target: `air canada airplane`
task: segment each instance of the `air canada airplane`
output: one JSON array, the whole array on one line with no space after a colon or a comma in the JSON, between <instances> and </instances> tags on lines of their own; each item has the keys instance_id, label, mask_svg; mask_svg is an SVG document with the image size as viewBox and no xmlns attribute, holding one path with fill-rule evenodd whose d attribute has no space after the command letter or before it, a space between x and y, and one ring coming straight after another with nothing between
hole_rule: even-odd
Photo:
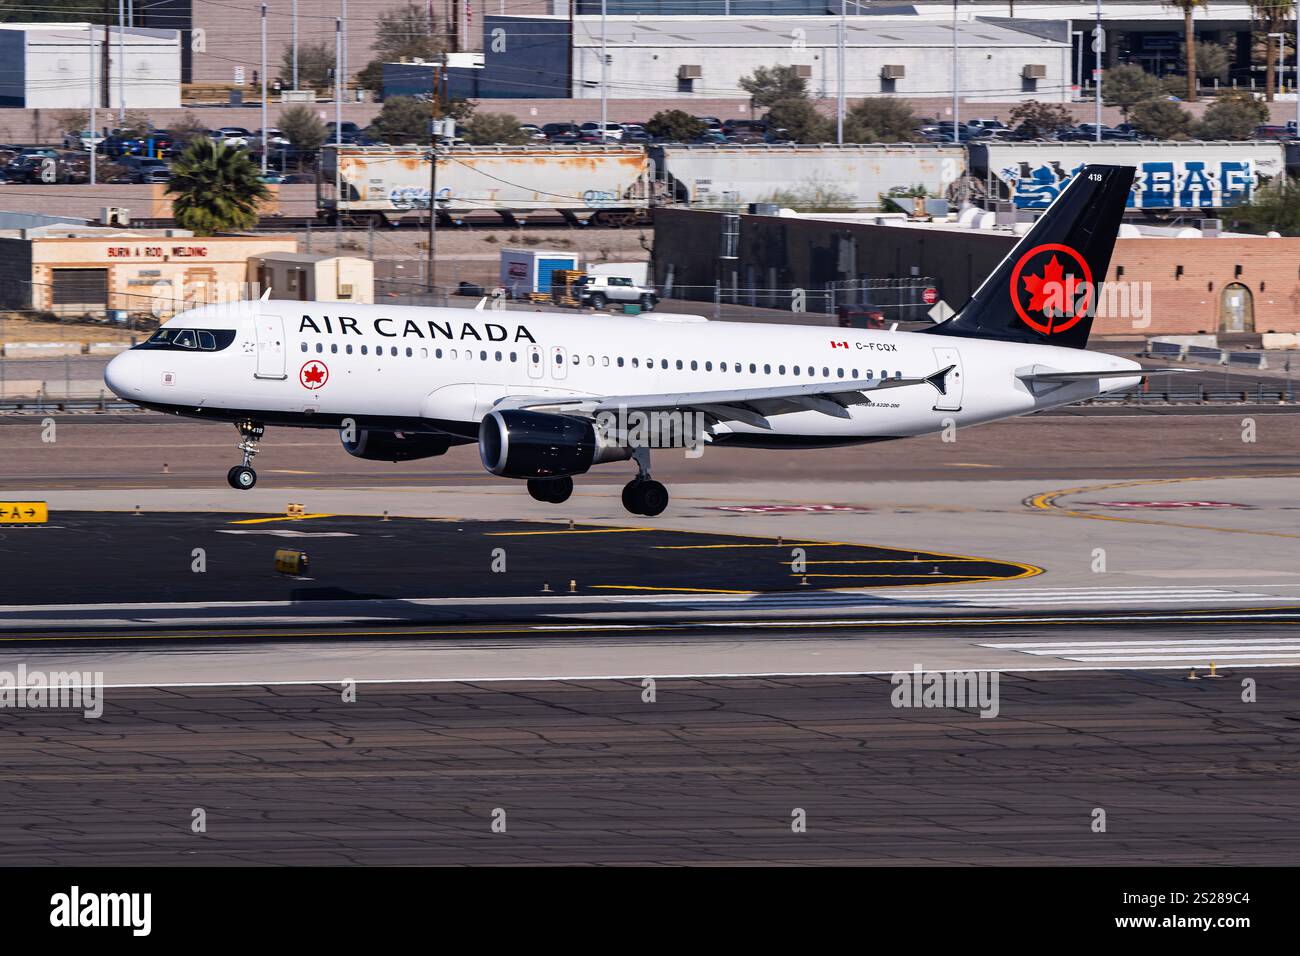
<instances>
[{"instance_id":1,"label":"air canada airplane","mask_svg":"<svg viewBox=\"0 0 1300 956\"><path fill-rule=\"evenodd\" d=\"M1085 348L1133 176L1132 167L1086 166L952 319L918 332L719 322L690 316L616 317L483 309L435 308L264 300L209 305L176 315L146 341L110 361L104 379L118 397L148 409L236 424L244 460L227 473L231 486L247 490L257 482L251 463L267 425L339 428L347 452L362 459L400 461L438 456L455 445L477 442L483 466L493 475L525 480L534 499L560 504L572 494L574 478L605 462L634 461L638 474L623 488L623 504L633 514L656 516L668 506L668 490L650 477L650 447L728 446L809 449L903 438L1015 416L1136 386L1146 372L1135 362Z\"/></svg>"}]
</instances>

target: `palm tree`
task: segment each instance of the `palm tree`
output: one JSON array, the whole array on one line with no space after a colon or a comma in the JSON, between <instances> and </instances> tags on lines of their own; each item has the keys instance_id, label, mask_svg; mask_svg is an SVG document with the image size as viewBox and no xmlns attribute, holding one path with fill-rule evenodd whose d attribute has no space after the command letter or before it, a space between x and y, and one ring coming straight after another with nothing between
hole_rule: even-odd
<instances>
[{"instance_id":1,"label":"palm tree","mask_svg":"<svg viewBox=\"0 0 1300 956\"><path fill-rule=\"evenodd\" d=\"M1187 102L1195 101L1197 93L1197 81L1196 58L1193 16L1195 8L1205 5L1206 0L1165 0L1168 4L1182 11L1184 16L1187 84L1187 93L1186 98Z\"/></svg>"},{"instance_id":2,"label":"palm tree","mask_svg":"<svg viewBox=\"0 0 1300 956\"><path fill-rule=\"evenodd\" d=\"M200 235L211 235L218 232L250 228L258 221L258 203L269 196L257 166L245 149L232 147L205 137L193 140L173 166L167 192L175 196L173 207L176 224Z\"/></svg>"},{"instance_id":3,"label":"palm tree","mask_svg":"<svg viewBox=\"0 0 1300 956\"><path fill-rule=\"evenodd\" d=\"M1274 45L1270 34L1282 32L1282 27L1289 18L1293 7L1293 0L1250 0L1250 6L1255 18L1263 29L1265 46L1266 80L1265 99L1272 102L1276 83L1276 61Z\"/></svg>"}]
</instances>

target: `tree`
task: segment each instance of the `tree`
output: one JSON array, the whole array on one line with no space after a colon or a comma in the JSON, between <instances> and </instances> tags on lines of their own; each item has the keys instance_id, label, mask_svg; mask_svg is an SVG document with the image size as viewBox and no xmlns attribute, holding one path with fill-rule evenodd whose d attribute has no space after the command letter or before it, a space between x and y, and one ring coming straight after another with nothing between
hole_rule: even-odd
<instances>
[{"instance_id":1,"label":"tree","mask_svg":"<svg viewBox=\"0 0 1300 956\"><path fill-rule=\"evenodd\" d=\"M1256 127L1268 119L1268 108L1246 91L1235 91L1220 95L1206 108L1201 120L1195 127L1198 138L1207 139L1241 140L1251 138Z\"/></svg>"},{"instance_id":2,"label":"tree","mask_svg":"<svg viewBox=\"0 0 1300 956\"><path fill-rule=\"evenodd\" d=\"M1224 44L1198 41L1195 45L1195 61L1198 76L1226 83L1229 77L1229 70L1232 58L1232 54L1229 47Z\"/></svg>"},{"instance_id":3,"label":"tree","mask_svg":"<svg viewBox=\"0 0 1300 956\"><path fill-rule=\"evenodd\" d=\"M1121 64L1107 71L1104 76L1102 84L1102 95L1106 105L1119 106L1126 119L1130 109L1137 103L1161 95L1162 90L1158 79L1144 70L1140 66L1129 64Z\"/></svg>"},{"instance_id":4,"label":"tree","mask_svg":"<svg viewBox=\"0 0 1300 956\"><path fill-rule=\"evenodd\" d=\"M903 100L893 97L871 97L859 101L847 112L845 126L845 141L859 143L894 143L911 142L916 138L915 131L918 121L911 109Z\"/></svg>"},{"instance_id":5,"label":"tree","mask_svg":"<svg viewBox=\"0 0 1300 956\"><path fill-rule=\"evenodd\" d=\"M1161 140L1186 139L1191 125L1191 117L1178 103L1165 99L1148 99L1134 105L1129 114L1130 120L1139 132Z\"/></svg>"},{"instance_id":6,"label":"tree","mask_svg":"<svg viewBox=\"0 0 1300 956\"><path fill-rule=\"evenodd\" d=\"M807 85L795 66L757 67L753 74L741 78L738 82L742 89L749 93L752 106L761 109L769 108L781 100L807 97Z\"/></svg>"},{"instance_id":7,"label":"tree","mask_svg":"<svg viewBox=\"0 0 1300 956\"><path fill-rule=\"evenodd\" d=\"M1058 104L1050 104L1031 100L1020 103L1011 109L1009 116L1012 128L1021 134L1031 138L1040 139L1045 138L1073 124L1073 118L1069 110Z\"/></svg>"},{"instance_id":8,"label":"tree","mask_svg":"<svg viewBox=\"0 0 1300 956\"><path fill-rule=\"evenodd\" d=\"M784 99L773 104L766 117L769 129L784 129L790 140L800 143L821 143L830 142L834 136L834 130L832 122L818 111L813 103L805 97Z\"/></svg>"},{"instance_id":9,"label":"tree","mask_svg":"<svg viewBox=\"0 0 1300 956\"><path fill-rule=\"evenodd\" d=\"M194 139L173 166L167 192L174 196L173 209L177 225L201 235L211 235L218 232L251 228L258 220L258 203L270 196L260 177L259 170L247 151L205 138Z\"/></svg>"},{"instance_id":10,"label":"tree","mask_svg":"<svg viewBox=\"0 0 1300 956\"><path fill-rule=\"evenodd\" d=\"M377 55L356 74L357 85L378 95L383 89L383 64L418 59L432 61L445 51L446 45L435 18L431 18L427 6L415 4L408 4L378 15L376 22L376 37L371 49Z\"/></svg>"},{"instance_id":11,"label":"tree","mask_svg":"<svg viewBox=\"0 0 1300 956\"><path fill-rule=\"evenodd\" d=\"M321 91L331 88L333 84L334 50L332 45L323 42L299 44L298 62L299 88ZM285 46L279 73L279 79L284 88L291 88L293 80L293 58L291 46Z\"/></svg>"},{"instance_id":12,"label":"tree","mask_svg":"<svg viewBox=\"0 0 1300 956\"><path fill-rule=\"evenodd\" d=\"M409 3L378 15L375 22L376 34L372 49L380 62L399 62L405 59L417 59L432 60L446 49L441 33L437 29L436 18L429 17L429 8L423 5Z\"/></svg>"},{"instance_id":13,"label":"tree","mask_svg":"<svg viewBox=\"0 0 1300 956\"><path fill-rule=\"evenodd\" d=\"M429 143L431 138L430 121L434 119L447 118L455 120L458 129L463 129L473 116L476 106L474 102L463 99L454 99L447 102L433 101L425 97L395 96L385 100L380 113L367 129L368 134L374 138L390 144Z\"/></svg>"},{"instance_id":14,"label":"tree","mask_svg":"<svg viewBox=\"0 0 1300 956\"><path fill-rule=\"evenodd\" d=\"M198 117L191 112L187 111L175 122L170 127L174 144L183 147L196 138L208 136L208 128Z\"/></svg>"},{"instance_id":15,"label":"tree","mask_svg":"<svg viewBox=\"0 0 1300 956\"><path fill-rule=\"evenodd\" d=\"M1195 9L1205 5L1206 0L1165 0L1169 5L1182 11L1184 18L1184 51L1186 66L1186 100L1190 102L1196 100L1197 90L1197 46L1195 42L1193 17Z\"/></svg>"},{"instance_id":16,"label":"tree","mask_svg":"<svg viewBox=\"0 0 1300 956\"><path fill-rule=\"evenodd\" d=\"M672 109L655 113L644 125L649 136L673 142L688 142L701 136L707 128L705 123L682 110Z\"/></svg>"},{"instance_id":17,"label":"tree","mask_svg":"<svg viewBox=\"0 0 1300 956\"><path fill-rule=\"evenodd\" d=\"M479 113L471 117L461 128L461 134L470 144L487 145L499 144L504 145L522 145L528 141L528 137L520 128L520 120L512 114L492 113Z\"/></svg>"},{"instance_id":18,"label":"tree","mask_svg":"<svg viewBox=\"0 0 1300 956\"><path fill-rule=\"evenodd\" d=\"M1282 32L1282 27L1290 17L1293 9L1293 0L1250 0L1250 8L1263 34L1266 70L1265 95L1266 101L1272 102L1276 85L1276 47L1269 34Z\"/></svg>"},{"instance_id":19,"label":"tree","mask_svg":"<svg viewBox=\"0 0 1300 956\"><path fill-rule=\"evenodd\" d=\"M299 104L290 107L281 113L279 121L279 129L298 155L300 169L302 154L315 152L323 145L327 138L329 132L315 110L303 104Z\"/></svg>"},{"instance_id":20,"label":"tree","mask_svg":"<svg viewBox=\"0 0 1300 956\"><path fill-rule=\"evenodd\" d=\"M1262 231L1276 231L1285 236L1300 236L1300 186L1285 175L1281 175L1264 187L1256 190L1249 203L1237 207L1233 214L1234 218L1251 225Z\"/></svg>"}]
</instances>

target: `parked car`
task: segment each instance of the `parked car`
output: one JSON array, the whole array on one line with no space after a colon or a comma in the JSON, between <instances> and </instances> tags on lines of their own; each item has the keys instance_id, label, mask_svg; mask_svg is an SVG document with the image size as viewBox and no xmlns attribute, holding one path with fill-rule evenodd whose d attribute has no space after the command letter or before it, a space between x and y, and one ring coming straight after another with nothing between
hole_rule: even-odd
<instances>
[{"instance_id":1,"label":"parked car","mask_svg":"<svg viewBox=\"0 0 1300 956\"><path fill-rule=\"evenodd\" d=\"M234 126L226 126L217 129L215 138L229 146L242 147L248 147L254 137L251 131L245 128Z\"/></svg>"},{"instance_id":2,"label":"parked car","mask_svg":"<svg viewBox=\"0 0 1300 956\"><path fill-rule=\"evenodd\" d=\"M579 132L579 128L576 124L568 122L556 122L543 125L541 129L548 139L555 141L557 136L571 136L575 138L567 141L574 142Z\"/></svg>"},{"instance_id":3,"label":"parked car","mask_svg":"<svg viewBox=\"0 0 1300 956\"><path fill-rule=\"evenodd\" d=\"M104 135L88 130L71 131L64 133L63 142L65 148L89 150L93 149L104 139Z\"/></svg>"},{"instance_id":4,"label":"parked car","mask_svg":"<svg viewBox=\"0 0 1300 956\"><path fill-rule=\"evenodd\" d=\"M540 127L534 124L521 124L519 128L531 142L542 142L546 141L547 137Z\"/></svg>"},{"instance_id":5,"label":"parked car","mask_svg":"<svg viewBox=\"0 0 1300 956\"><path fill-rule=\"evenodd\" d=\"M1253 138L1259 140L1287 140L1294 137L1294 131L1285 126L1279 125L1261 125L1256 127L1253 134Z\"/></svg>"},{"instance_id":6,"label":"parked car","mask_svg":"<svg viewBox=\"0 0 1300 956\"><path fill-rule=\"evenodd\" d=\"M609 302L637 303L647 311L653 309L659 300L653 288L637 285L631 278L619 276L595 275L586 275L577 280L576 285L582 302L596 309L603 309Z\"/></svg>"},{"instance_id":7,"label":"parked car","mask_svg":"<svg viewBox=\"0 0 1300 956\"><path fill-rule=\"evenodd\" d=\"M646 143L650 141L651 137L641 124L622 124L623 132L622 142L627 143Z\"/></svg>"},{"instance_id":8,"label":"parked car","mask_svg":"<svg viewBox=\"0 0 1300 956\"><path fill-rule=\"evenodd\" d=\"M145 184L163 182L168 182L172 174L168 163L164 160L142 156L126 156L121 158L120 164L126 171L128 181L138 184Z\"/></svg>"},{"instance_id":9,"label":"parked car","mask_svg":"<svg viewBox=\"0 0 1300 956\"><path fill-rule=\"evenodd\" d=\"M604 140L619 141L623 138L624 130L620 124L606 122L603 132ZM599 139L602 134L600 122L586 122L579 127L580 133L593 134Z\"/></svg>"}]
</instances>

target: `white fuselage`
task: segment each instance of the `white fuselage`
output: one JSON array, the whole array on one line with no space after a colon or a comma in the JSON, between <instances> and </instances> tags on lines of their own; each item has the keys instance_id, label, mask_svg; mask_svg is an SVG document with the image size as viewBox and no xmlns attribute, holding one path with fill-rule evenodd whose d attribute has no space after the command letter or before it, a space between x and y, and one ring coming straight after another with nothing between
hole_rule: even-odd
<instances>
[{"instance_id":1,"label":"white fuselage","mask_svg":"<svg viewBox=\"0 0 1300 956\"><path fill-rule=\"evenodd\" d=\"M133 349L112 360L105 381L122 399L194 417L327 427L348 419L378 427L443 429L472 438L482 417L503 397L661 395L897 377L923 377L952 365L946 396L926 384L869 392L870 404L851 405L845 418L808 410L773 416L769 429L730 420L714 426L716 440L741 444L837 444L918 435L1067 404L1136 385L1142 372L1136 363L1104 353L927 334L828 327L717 322L663 315L655 318L540 312L358 305L270 300L201 307L174 317L163 328L196 330L194 342L214 342L198 331L235 333L226 346L215 350L171 346ZM1044 386L1027 384L1020 376L1032 371L1130 370L1134 376Z\"/></svg>"}]
</instances>

